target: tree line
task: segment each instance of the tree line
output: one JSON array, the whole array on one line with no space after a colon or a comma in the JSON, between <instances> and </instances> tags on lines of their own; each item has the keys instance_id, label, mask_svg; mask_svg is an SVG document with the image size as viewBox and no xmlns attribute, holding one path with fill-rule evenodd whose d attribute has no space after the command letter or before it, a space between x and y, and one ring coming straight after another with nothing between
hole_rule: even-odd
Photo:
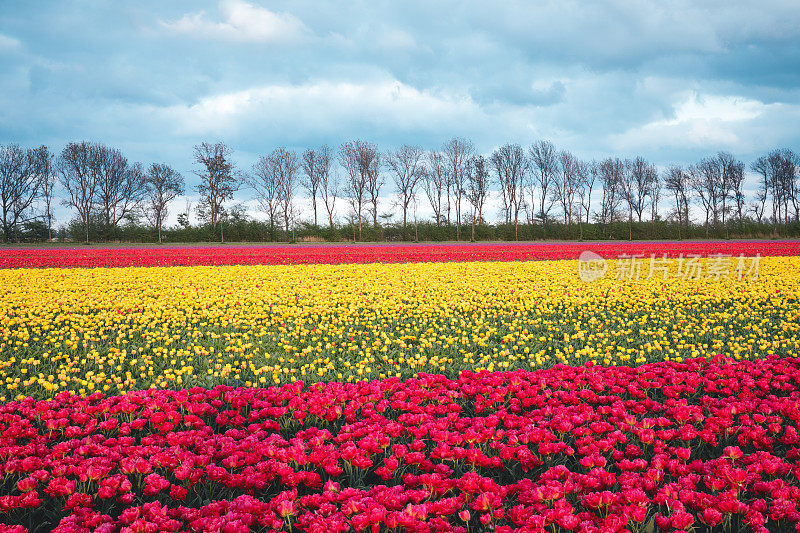
<instances>
[{"instance_id":1,"label":"tree line","mask_svg":"<svg viewBox=\"0 0 800 533\"><path fill-rule=\"evenodd\" d=\"M197 204L194 213L222 241L226 221L246 219L242 206L233 202L237 193L256 200L268 229L269 239L291 240L298 226L334 230L344 218L354 240L363 240L365 228L382 228L397 214L400 238L411 241L409 230L411 215L417 229L417 206L424 201L434 216L426 223L454 229L456 241L488 234L479 228L491 225L485 208L490 195L496 195L501 210L495 225L513 229L513 239L520 239L520 226L538 228L536 234L543 238L571 235L581 238L590 226L594 237L621 238L620 225L627 226L627 238L634 238L634 227L668 221L677 239L697 234L698 229L727 237L745 224L769 225L773 236L797 226L800 210L797 188L800 159L791 149L774 150L756 159L748 167L758 178L758 186L748 199L744 189L746 164L725 151L685 166L673 165L662 171L642 157L626 159L611 156L601 161L585 161L543 139L526 147L509 143L486 155L478 154L470 140L455 137L434 151L408 144L382 152L375 144L361 140L347 141L337 148L324 146L299 152L282 147L260 157L250 169L239 169L227 144L204 142L194 147ZM59 202L71 208L84 240L90 241L90 227L101 241L117 237L121 226L148 226L160 242L171 203L186 191L184 177L167 164L130 162L120 150L96 142L69 142L57 156L45 146L27 149L14 144L0 146L0 199L4 242L25 239L26 229L37 225L49 240L53 237L55 205ZM303 194L310 201L311 211L302 213L298 199ZM189 206L178 218L180 226L189 227ZM691 219L691 205L703 216L698 222ZM386 201L387 191L397 199Z\"/></svg>"}]
</instances>

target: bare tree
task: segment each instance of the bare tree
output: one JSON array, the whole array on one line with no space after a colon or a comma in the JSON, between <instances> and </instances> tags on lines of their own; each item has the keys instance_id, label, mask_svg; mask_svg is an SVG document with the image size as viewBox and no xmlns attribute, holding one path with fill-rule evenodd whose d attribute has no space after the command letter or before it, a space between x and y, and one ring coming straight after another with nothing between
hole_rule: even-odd
<instances>
[{"instance_id":1,"label":"bare tree","mask_svg":"<svg viewBox=\"0 0 800 533\"><path fill-rule=\"evenodd\" d=\"M532 166L530 189L532 206L537 206L538 212L533 215L542 219L543 231L546 235L546 221L550 210L553 204L551 198L551 188L558 169L558 160L554 145L549 141L542 140L533 144L529 149L530 162ZM537 189L539 194L537 203L535 196Z\"/></svg>"},{"instance_id":2,"label":"bare tree","mask_svg":"<svg viewBox=\"0 0 800 533\"><path fill-rule=\"evenodd\" d=\"M716 156L717 165L719 170L718 181L718 189L720 197L721 210L720 208L721 221L727 239L729 231L726 219L728 214L731 210L731 206L729 200L736 202L736 195L735 184L743 182L743 163L739 162L733 155L727 152L719 152Z\"/></svg>"},{"instance_id":3,"label":"bare tree","mask_svg":"<svg viewBox=\"0 0 800 533\"><path fill-rule=\"evenodd\" d=\"M240 186L240 180L235 171L235 167L231 158L232 150L223 143L219 142L213 144L204 142L194 147L194 156L196 163L200 165L200 169L194 173L201 179L201 183L197 186L197 191L200 197L196 210L200 219L208 221L212 228L216 228L217 223L224 215L224 203L231 199Z\"/></svg>"},{"instance_id":4,"label":"bare tree","mask_svg":"<svg viewBox=\"0 0 800 533\"><path fill-rule=\"evenodd\" d=\"M652 197L654 185L658 175L656 168L640 157L636 158L625 162L625 170L624 174L623 187L625 194L625 200L629 205L629 213L636 213L638 221L641 222L644 211Z\"/></svg>"},{"instance_id":5,"label":"bare tree","mask_svg":"<svg viewBox=\"0 0 800 533\"><path fill-rule=\"evenodd\" d=\"M591 196L599 171L598 165L593 161L589 163L582 161L576 161L576 172L578 177L576 189L576 193L578 201L576 206L578 210L577 218L579 223L580 239L583 239L582 227L584 223L584 212L585 214L585 223L588 225L591 206Z\"/></svg>"},{"instance_id":6,"label":"bare tree","mask_svg":"<svg viewBox=\"0 0 800 533\"><path fill-rule=\"evenodd\" d=\"M318 225L317 206L317 196L320 191L323 179L330 171L331 152L329 147L323 146L317 150L309 149L304 152L301 165L306 178L303 184L310 195L312 203L314 216L314 225Z\"/></svg>"},{"instance_id":7,"label":"bare tree","mask_svg":"<svg viewBox=\"0 0 800 533\"><path fill-rule=\"evenodd\" d=\"M427 157L427 168L423 177L423 181L425 192L433 211L437 226L441 226L443 219L444 204L443 202L448 180L448 171L444 155L436 151L430 151Z\"/></svg>"},{"instance_id":8,"label":"bare tree","mask_svg":"<svg viewBox=\"0 0 800 533\"><path fill-rule=\"evenodd\" d=\"M573 155L567 151L560 151L557 158L558 164L558 170L553 176L553 197L562 205L565 227L572 223L572 210L574 203L574 199L579 180L579 163Z\"/></svg>"},{"instance_id":9,"label":"bare tree","mask_svg":"<svg viewBox=\"0 0 800 533\"><path fill-rule=\"evenodd\" d=\"M759 174L759 184L756 190L755 198L754 202L750 205L749 209L752 213L756 221L761 224L766 207L766 202L770 193L769 170L769 166L767 161L767 157L763 156L751 163L751 170Z\"/></svg>"},{"instance_id":10,"label":"bare tree","mask_svg":"<svg viewBox=\"0 0 800 533\"><path fill-rule=\"evenodd\" d=\"M256 198L259 203L260 208L266 213L269 225L270 236L271 240L275 238L275 227L279 212L280 183L269 156L262 155L254 164L251 171L245 178L246 184L255 191Z\"/></svg>"},{"instance_id":11,"label":"bare tree","mask_svg":"<svg viewBox=\"0 0 800 533\"><path fill-rule=\"evenodd\" d=\"M98 166L95 162L99 146L85 141L68 143L62 151L58 162L59 172L61 176L61 184L68 194L63 203L76 209L85 230L86 243L89 243L89 233L90 219L94 209L96 200L96 193L99 183Z\"/></svg>"},{"instance_id":12,"label":"bare tree","mask_svg":"<svg viewBox=\"0 0 800 533\"><path fill-rule=\"evenodd\" d=\"M743 187L745 178L744 165L741 161L735 161L727 168L727 182L731 198L740 227L746 212L746 199Z\"/></svg>"},{"instance_id":13,"label":"bare tree","mask_svg":"<svg viewBox=\"0 0 800 533\"><path fill-rule=\"evenodd\" d=\"M319 168L320 170L320 186L319 190L326 208L328 215L330 228L333 229L334 225L334 216L336 200L341 194L341 186L339 180L339 175L337 171L331 172L332 153L328 147L323 147L320 152L321 155Z\"/></svg>"},{"instance_id":14,"label":"bare tree","mask_svg":"<svg viewBox=\"0 0 800 533\"><path fill-rule=\"evenodd\" d=\"M452 197L453 179L449 167L446 172L443 174L444 180L445 191L444 196L444 206L446 222L449 227L451 225ZM444 166L447 166L446 161Z\"/></svg>"},{"instance_id":15,"label":"bare tree","mask_svg":"<svg viewBox=\"0 0 800 533\"><path fill-rule=\"evenodd\" d=\"M344 143L340 149L340 162L347 174L348 180L346 188L346 192L358 224L358 239L362 240L363 207L370 200L372 192L380 186L375 187L379 179L379 155L376 148L372 144L359 140ZM374 221L377 225L377 197L372 204Z\"/></svg>"},{"instance_id":16,"label":"bare tree","mask_svg":"<svg viewBox=\"0 0 800 533\"><path fill-rule=\"evenodd\" d=\"M301 165L305 176L303 184L311 197L312 208L314 217L313 222L316 227L318 223L316 199L319 186L319 176L316 167L317 162L316 151L312 149L307 149L303 154Z\"/></svg>"},{"instance_id":17,"label":"bare tree","mask_svg":"<svg viewBox=\"0 0 800 533\"><path fill-rule=\"evenodd\" d=\"M461 203L465 190L465 184L467 177L467 169L470 158L474 151L474 146L470 141L460 138L453 138L444 145L442 150L445 155L447 162L453 191L456 220L456 238L460 241L461 209Z\"/></svg>"},{"instance_id":18,"label":"bare tree","mask_svg":"<svg viewBox=\"0 0 800 533\"><path fill-rule=\"evenodd\" d=\"M39 160L37 149L22 149L17 145L13 144L5 146L0 145L0 206L2 217L3 234L4 240L9 241L15 235L19 237L18 228L19 224L27 221L27 215L40 191L41 183L41 166L45 161ZM49 154L45 160L49 161Z\"/></svg>"},{"instance_id":19,"label":"bare tree","mask_svg":"<svg viewBox=\"0 0 800 533\"><path fill-rule=\"evenodd\" d=\"M784 189L782 185L784 180L783 176L788 168L788 162L780 150L775 150L769 154L768 159L769 163L770 187L772 199L772 210L773 232L776 236L778 232L778 225L782 224L783 220L782 214L784 202Z\"/></svg>"},{"instance_id":20,"label":"bare tree","mask_svg":"<svg viewBox=\"0 0 800 533\"><path fill-rule=\"evenodd\" d=\"M105 234L107 239L125 216L131 214L141 203L146 191L144 176L139 163L130 164L119 149L98 145L94 164L98 166L96 171L99 178L97 189L97 201L104 226Z\"/></svg>"},{"instance_id":21,"label":"bare tree","mask_svg":"<svg viewBox=\"0 0 800 533\"><path fill-rule=\"evenodd\" d=\"M418 185L424 174L424 152L420 147L404 145L397 150L389 151L386 158L387 166L391 169L395 186L400 194L400 204L403 214L403 234L406 239L407 213L415 194Z\"/></svg>"},{"instance_id":22,"label":"bare tree","mask_svg":"<svg viewBox=\"0 0 800 533\"><path fill-rule=\"evenodd\" d=\"M54 220L54 195L57 177L54 171L53 164L53 155L46 146L40 146L36 151L35 158L37 162L41 195L40 196L43 204L43 217L46 222L48 230L48 240L52 240L52 227Z\"/></svg>"},{"instance_id":23,"label":"bare tree","mask_svg":"<svg viewBox=\"0 0 800 533\"><path fill-rule=\"evenodd\" d=\"M601 180L602 188L601 211L595 215L597 220L611 230L613 227L613 223L618 213L619 206L622 201L624 196L622 183L624 178L625 164L618 158L607 158L599 164L599 176Z\"/></svg>"},{"instance_id":24,"label":"bare tree","mask_svg":"<svg viewBox=\"0 0 800 533\"><path fill-rule=\"evenodd\" d=\"M149 220L157 229L159 243L162 243L162 227L168 215L168 204L184 192L184 180L182 176L168 165L161 163L152 163L144 176L146 191L146 215Z\"/></svg>"},{"instance_id":25,"label":"bare tree","mask_svg":"<svg viewBox=\"0 0 800 533\"><path fill-rule=\"evenodd\" d=\"M382 157L376 146L371 144L366 144L362 153L363 167L367 177L367 187L373 220L373 227L378 228L378 203L380 196L380 190L384 184L384 180L381 171L382 161Z\"/></svg>"},{"instance_id":26,"label":"bare tree","mask_svg":"<svg viewBox=\"0 0 800 533\"><path fill-rule=\"evenodd\" d=\"M766 206L767 199L771 197L773 229L773 235L777 235L777 208L779 204L778 193L776 186L778 179L777 174L781 172L781 159L780 152L773 152L768 155L762 156L751 164L751 170L759 174L760 180L757 192L757 201L752 208L758 221L761 222Z\"/></svg>"},{"instance_id":27,"label":"bare tree","mask_svg":"<svg viewBox=\"0 0 800 533\"><path fill-rule=\"evenodd\" d=\"M798 170L800 170L800 157L788 148L781 151L783 158L782 172L780 174L779 185L781 189L781 195L783 199L783 204L784 224L788 224L792 217L796 223L800 218L800 198L798 198ZM790 218L790 205L794 212Z\"/></svg>"},{"instance_id":28,"label":"bare tree","mask_svg":"<svg viewBox=\"0 0 800 533\"><path fill-rule=\"evenodd\" d=\"M629 239L632 240L632 229L633 213L635 212L639 222L641 222L644 211L652 196L654 180L657 180L658 173L654 166L648 163L641 156L634 159L625 161L625 170L622 175L622 188L623 198L628 205Z\"/></svg>"},{"instance_id":29,"label":"bare tree","mask_svg":"<svg viewBox=\"0 0 800 533\"><path fill-rule=\"evenodd\" d=\"M498 178L502 194L505 199L504 203L509 211L506 215L506 220L513 221L515 228L515 239L518 239L518 225L519 213L524 203L523 188L527 163L523 149L517 144L507 144L493 151L491 160Z\"/></svg>"},{"instance_id":30,"label":"bare tree","mask_svg":"<svg viewBox=\"0 0 800 533\"><path fill-rule=\"evenodd\" d=\"M415 235L414 242L419 242L418 229L417 209L418 207L418 196L416 192L412 198L412 208L413 212L414 220ZM423 174L424 176L424 171Z\"/></svg>"},{"instance_id":31,"label":"bare tree","mask_svg":"<svg viewBox=\"0 0 800 533\"><path fill-rule=\"evenodd\" d=\"M724 227L726 237L728 234L727 215L731 210L731 199L739 214L743 210L744 202L744 194L741 189L744 178L744 165L727 152L719 152L716 156L703 159L689 168L690 184L706 213L705 222L706 236L708 236L709 221L716 227L721 223ZM767 158L767 168L770 160Z\"/></svg>"},{"instance_id":32,"label":"bare tree","mask_svg":"<svg viewBox=\"0 0 800 533\"><path fill-rule=\"evenodd\" d=\"M653 175L651 183L650 202L651 222L655 223L659 219L658 208L660 203L662 186L661 178L656 168L653 165L652 169Z\"/></svg>"},{"instance_id":33,"label":"bare tree","mask_svg":"<svg viewBox=\"0 0 800 533\"><path fill-rule=\"evenodd\" d=\"M719 168L715 159L706 158L688 168L690 187L696 194L705 212L705 221L704 223L706 238L709 234L709 222L713 221L716 226L719 211L718 205L720 190Z\"/></svg>"},{"instance_id":34,"label":"bare tree","mask_svg":"<svg viewBox=\"0 0 800 533\"><path fill-rule=\"evenodd\" d=\"M284 224L287 240L290 238L290 224L296 216L294 205L294 197L298 173L300 169L300 165L297 154L283 147L280 147L272 151L268 158L268 163L271 171L274 175L277 186L277 202L278 208L284 220Z\"/></svg>"},{"instance_id":35,"label":"bare tree","mask_svg":"<svg viewBox=\"0 0 800 533\"><path fill-rule=\"evenodd\" d=\"M483 207L489 192L489 174L485 158L480 155L471 157L468 164L465 194L467 200L473 208L472 217L472 231L471 240L475 241L475 225L482 222L482 213Z\"/></svg>"},{"instance_id":36,"label":"bare tree","mask_svg":"<svg viewBox=\"0 0 800 533\"><path fill-rule=\"evenodd\" d=\"M179 213L177 217L177 221L180 226L184 228L188 228L192 225L190 220L192 208L192 202L186 197L183 211Z\"/></svg>"},{"instance_id":37,"label":"bare tree","mask_svg":"<svg viewBox=\"0 0 800 533\"><path fill-rule=\"evenodd\" d=\"M672 166L667 171L664 181L665 188L672 193L675 199L675 213L678 223L678 238L681 239L681 226L688 229L689 217L690 184L688 174L679 166Z\"/></svg>"},{"instance_id":38,"label":"bare tree","mask_svg":"<svg viewBox=\"0 0 800 533\"><path fill-rule=\"evenodd\" d=\"M770 177L772 196L772 215L774 234L778 233L777 227L782 224L785 218L785 211L784 207L786 203L785 198L786 189L784 188L785 177L790 171L792 167L791 163L782 150L775 150L770 153L768 158L770 167Z\"/></svg>"},{"instance_id":39,"label":"bare tree","mask_svg":"<svg viewBox=\"0 0 800 533\"><path fill-rule=\"evenodd\" d=\"M784 154L788 156L788 160L791 164L785 175L786 198L791 201L794 211L794 222L800 221L800 197L798 194L800 187L797 180L800 179L800 156L789 150ZM788 214L788 206L786 211Z\"/></svg>"},{"instance_id":40,"label":"bare tree","mask_svg":"<svg viewBox=\"0 0 800 533\"><path fill-rule=\"evenodd\" d=\"M675 202L675 208L670 210L667 215L668 218L677 220L679 229L678 236L680 240L680 227L688 227L689 221L689 203L691 202L689 176L680 165L672 165L666 172L664 179L664 186L666 190L672 192Z\"/></svg>"},{"instance_id":41,"label":"bare tree","mask_svg":"<svg viewBox=\"0 0 800 533\"><path fill-rule=\"evenodd\" d=\"M773 217L776 225L789 223L789 209L790 203L795 209L794 219L798 219L797 202L797 157L792 150L787 149L775 150L769 154L771 185L773 204Z\"/></svg>"},{"instance_id":42,"label":"bare tree","mask_svg":"<svg viewBox=\"0 0 800 533\"><path fill-rule=\"evenodd\" d=\"M770 199L771 211L771 219L773 226L773 234L778 235L778 225L788 223L788 214L790 202L795 208L795 220L798 216L797 192L797 156L790 150L774 150L765 156L760 157L751 164L751 169L760 175L760 184L757 194L758 200L761 204L760 210L757 204L755 208L759 221L765 209L766 200Z\"/></svg>"}]
</instances>

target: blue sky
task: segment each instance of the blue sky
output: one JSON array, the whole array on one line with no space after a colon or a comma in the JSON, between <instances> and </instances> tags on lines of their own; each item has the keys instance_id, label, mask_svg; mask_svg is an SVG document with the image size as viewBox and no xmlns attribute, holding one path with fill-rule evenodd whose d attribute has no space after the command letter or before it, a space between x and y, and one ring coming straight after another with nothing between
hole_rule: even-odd
<instances>
[{"instance_id":1,"label":"blue sky","mask_svg":"<svg viewBox=\"0 0 800 533\"><path fill-rule=\"evenodd\" d=\"M4 0L0 5L0 143L46 144L58 150L69 140L93 139L121 148L132 160L168 162L191 179L193 144L221 139L231 146L244 169L258 156L280 145L300 148L364 137L386 148L406 142L433 149L454 135L470 138L485 153L506 142L527 144L544 137L584 158L644 156L658 164L688 163L719 150L730 150L746 162L775 146L800 149L800 8L796 1L673 1L431 2L185 1L64 0L51 2Z\"/></svg>"}]
</instances>

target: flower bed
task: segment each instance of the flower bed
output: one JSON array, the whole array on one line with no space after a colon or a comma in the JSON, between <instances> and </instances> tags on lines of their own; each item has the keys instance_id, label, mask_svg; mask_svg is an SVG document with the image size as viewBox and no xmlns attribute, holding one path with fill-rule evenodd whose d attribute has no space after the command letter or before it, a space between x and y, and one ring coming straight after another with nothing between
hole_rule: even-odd
<instances>
[{"instance_id":1,"label":"flower bed","mask_svg":"<svg viewBox=\"0 0 800 533\"><path fill-rule=\"evenodd\" d=\"M436 374L403 381L394 378L354 383L292 384L264 389L223 387L174 391L138 391L115 397L58 395L53 400L9 402L0 406L1 452L4 464L0 502L0 529L78 531L140 531L290 529L319 532L403 528L410 531L615 531L619 530L786 531L800 523L798 474L800 401L800 360L773 358L738 363L721 357L620 368L559 366L534 372L464 373L453 381Z\"/></svg>"},{"instance_id":2,"label":"flower bed","mask_svg":"<svg viewBox=\"0 0 800 533\"><path fill-rule=\"evenodd\" d=\"M254 264L314 264L479 261L508 261L562 259L575 259L585 250L591 250L607 258L615 258L622 254L661 255L665 253L673 257L683 254L700 254L706 256L713 254L760 256L800 254L800 241L723 241L719 242L633 242L510 244L454 244L319 246L253 246L153 247L0 249L0 268L167 266Z\"/></svg>"},{"instance_id":3,"label":"flower bed","mask_svg":"<svg viewBox=\"0 0 800 533\"><path fill-rule=\"evenodd\" d=\"M611 365L628 365L725 353L736 359L761 357L770 353L790 357L800 355L800 257L762 257L757 279L734 274L735 259L719 279L711 274L713 261L700 261L704 273L696 279L680 278L674 268L665 280L659 273L648 280L646 264L639 279L617 279L619 265L610 261L607 276L589 284L579 279L577 261L558 261L337 265L181 267L159 268L0 270L0 402L20 395L46 399L66 389L83 395L99 391L111 394L152 387L174 389L222 384L265 386L294 381L341 381L395 377L407 378L423 371L456 377L461 370L530 370L562 363L576 366L588 361Z\"/></svg>"}]
</instances>

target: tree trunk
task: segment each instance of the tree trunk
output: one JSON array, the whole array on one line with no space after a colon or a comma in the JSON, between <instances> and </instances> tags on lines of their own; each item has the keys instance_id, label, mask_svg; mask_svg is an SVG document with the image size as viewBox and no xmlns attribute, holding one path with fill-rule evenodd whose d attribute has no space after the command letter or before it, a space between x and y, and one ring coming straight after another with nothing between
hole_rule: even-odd
<instances>
[{"instance_id":1,"label":"tree trunk","mask_svg":"<svg viewBox=\"0 0 800 533\"><path fill-rule=\"evenodd\" d=\"M540 213L542 221L543 237L543 239L546 238L546 217L543 209L544 205L544 199L540 205Z\"/></svg>"},{"instance_id":2,"label":"tree trunk","mask_svg":"<svg viewBox=\"0 0 800 533\"><path fill-rule=\"evenodd\" d=\"M460 199L457 199L456 203L455 208L456 217L457 241L460 241L460 230L461 214L461 210Z\"/></svg>"},{"instance_id":3,"label":"tree trunk","mask_svg":"<svg viewBox=\"0 0 800 533\"><path fill-rule=\"evenodd\" d=\"M448 185L446 189L447 195L446 215L447 219L447 224L449 227L451 223L450 216L450 212L451 208L450 203L450 186Z\"/></svg>"},{"instance_id":4,"label":"tree trunk","mask_svg":"<svg viewBox=\"0 0 800 533\"><path fill-rule=\"evenodd\" d=\"M684 206L683 210L684 224L684 234L685 232L687 239L688 237L689 222L688 215L688 201L685 197L684 200Z\"/></svg>"},{"instance_id":5,"label":"tree trunk","mask_svg":"<svg viewBox=\"0 0 800 533\"><path fill-rule=\"evenodd\" d=\"M633 212L629 211L629 241L632 241L632 213Z\"/></svg>"},{"instance_id":6,"label":"tree trunk","mask_svg":"<svg viewBox=\"0 0 800 533\"><path fill-rule=\"evenodd\" d=\"M722 222L723 228L725 232L725 239L728 239L728 230L726 218L726 205L724 200L723 198L722 217Z\"/></svg>"},{"instance_id":7,"label":"tree trunk","mask_svg":"<svg viewBox=\"0 0 800 533\"><path fill-rule=\"evenodd\" d=\"M314 225L317 226L318 219L317 216L317 211L316 198L314 194L312 194L312 200L314 215Z\"/></svg>"}]
</instances>

